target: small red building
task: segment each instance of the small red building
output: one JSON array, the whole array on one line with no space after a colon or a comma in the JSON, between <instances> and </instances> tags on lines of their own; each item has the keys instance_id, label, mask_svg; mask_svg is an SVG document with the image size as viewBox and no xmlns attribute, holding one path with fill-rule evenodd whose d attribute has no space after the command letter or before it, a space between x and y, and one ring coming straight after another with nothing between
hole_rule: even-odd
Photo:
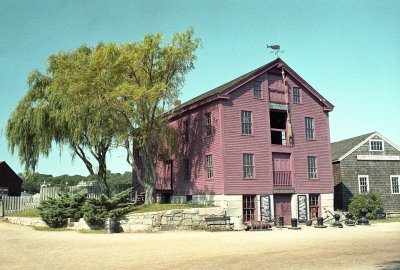
<instances>
[{"instance_id":1,"label":"small red building","mask_svg":"<svg viewBox=\"0 0 400 270\"><path fill-rule=\"evenodd\" d=\"M330 153L329 119L328 114L334 107L283 61L279 58L271 62L203 94L175 108L174 112L170 117L170 123L177 128L179 135L179 156L163 161L158 167L157 195L159 200L169 200L173 202L189 202L219 205L227 208L227 215L245 220L269 220L273 218L284 217L285 223L290 223L291 218L297 218L302 221L324 215L324 209L333 211L333 178Z\"/></svg>"},{"instance_id":2,"label":"small red building","mask_svg":"<svg viewBox=\"0 0 400 270\"><path fill-rule=\"evenodd\" d=\"M21 189L22 181L20 177L11 169L5 161L0 161L0 196L20 196L21 194Z\"/></svg>"}]
</instances>

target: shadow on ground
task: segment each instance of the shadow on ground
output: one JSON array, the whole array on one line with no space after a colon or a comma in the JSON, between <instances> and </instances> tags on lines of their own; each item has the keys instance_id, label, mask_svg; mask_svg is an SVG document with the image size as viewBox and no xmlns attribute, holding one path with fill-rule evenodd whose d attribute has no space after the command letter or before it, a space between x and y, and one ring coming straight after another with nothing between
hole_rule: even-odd
<instances>
[{"instance_id":1,"label":"shadow on ground","mask_svg":"<svg viewBox=\"0 0 400 270\"><path fill-rule=\"evenodd\" d=\"M400 268L400 260L396 260L394 261L390 261L384 262L380 264L377 265L377 268L381 270L399 270Z\"/></svg>"}]
</instances>

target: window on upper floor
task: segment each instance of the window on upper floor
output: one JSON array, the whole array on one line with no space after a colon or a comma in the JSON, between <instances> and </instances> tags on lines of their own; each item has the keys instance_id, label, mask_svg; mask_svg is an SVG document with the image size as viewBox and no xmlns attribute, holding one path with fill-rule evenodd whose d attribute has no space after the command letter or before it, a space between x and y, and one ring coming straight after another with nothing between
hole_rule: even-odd
<instances>
[{"instance_id":1,"label":"window on upper floor","mask_svg":"<svg viewBox=\"0 0 400 270\"><path fill-rule=\"evenodd\" d=\"M243 154L243 177L246 178L253 178L254 176L254 154Z\"/></svg>"},{"instance_id":2,"label":"window on upper floor","mask_svg":"<svg viewBox=\"0 0 400 270\"><path fill-rule=\"evenodd\" d=\"M253 84L253 93L255 98L262 98L262 94L261 85L262 83L259 81L254 81Z\"/></svg>"},{"instance_id":3,"label":"window on upper floor","mask_svg":"<svg viewBox=\"0 0 400 270\"><path fill-rule=\"evenodd\" d=\"M384 145L383 140L370 140L370 151L384 151Z\"/></svg>"},{"instance_id":4,"label":"window on upper floor","mask_svg":"<svg viewBox=\"0 0 400 270\"><path fill-rule=\"evenodd\" d=\"M399 180L400 176L398 175L392 175L390 176L391 186L391 190L392 194L400 194L399 184Z\"/></svg>"},{"instance_id":5,"label":"window on upper floor","mask_svg":"<svg viewBox=\"0 0 400 270\"><path fill-rule=\"evenodd\" d=\"M310 117L306 117L305 119L305 123L306 139L308 139L310 140L315 138L314 131L314 119Z\"/></svg>"},{"instance_id":6,"label":"window on upper floor","mask_svg":"<svg viewBox=\"0 0 400 270\"><path fill-rule=\"evenodd\" d=\"M212 155L206 155L206 169L207 177L208 179L213 178L213 162Z\"/></svg>"},{"instance_id":7,"label":"window on upper floor","mask_svg":"<svg viewBox=\"0 0 400 270\"><path fill-rule=\"evenodd\" d=\"M242 111L241 114L242 133L243 134L252 134L252 112L250 111Z\"/></svg>"},{"instance_id":8,"label":"window on upper floor","mask_svg":"<svg viewBox=\"0 0 400 270\"><path fill-rule=\"evenodd\" d=\"M189 142L189 120L187 120L183 122L183 138L184 142L187 142L185 143Z\"/></svg>"},{"instance_id":9,"label":"window on upper floor","mask_svg":"<svg viewBox=\"0 0 400 270\"><path fill-rule=\"evenodd\" d=\"M190 160L188 159L184 159L184 180L190 180L191 176L190 178L191 175L190 166Z\"/></svg>"},{"instance_id":10,"label":"window on upper floor","mask_svg":"<svg viewBox=\"0 0 400 270\"><path fill-rule=\"evenodd\" d=\"M300 93L300 88L296 87L293 87L293 103L299 104L300 102L301 104Z\"/></svg>"},{"instance_id":11,"label":"window on upper floor","mask_svg":"<svg viewBox=\"0 0 400 270\"><path fill-rule=\"evenodd\" d=\"M311 179L316 179L317 177L317 158L314 156L309 156L307 157L308 169L308 178Z\"/></svg>"},{"instance_id":12,"label":"window on upper floor","mask_svg":"<svg viewBox=\"0 0 400 270\"><path fill-rule=\"evenodd\" d=\"M360 193L364 193L369 192L369 176L367 175L358 175L359 192Z\"/></svg>"},{"instance_id":13,"label":"window on upper floor","mask_svg":"<svg viewBox=\"0 0 400 270\"><path fill-rule=\"evenodd\" d=\"M211 117L211 113L209 112L204 114L204 118L205 134L207 136L211 136L212 132Z\"/></svg>"}]
</instances>

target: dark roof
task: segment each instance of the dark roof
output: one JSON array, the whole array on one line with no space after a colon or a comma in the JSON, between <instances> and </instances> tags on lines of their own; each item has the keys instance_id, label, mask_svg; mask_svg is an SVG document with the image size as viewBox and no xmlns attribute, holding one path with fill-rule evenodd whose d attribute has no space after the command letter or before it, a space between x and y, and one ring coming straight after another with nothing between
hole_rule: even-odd
<instances>
[{"instance_id":1,"label":"dark roof","mask_svg":"<svg viewBox=\"0 0 400 270\"><path fill-rule=\"evenodd\" d=\"M217 94L223 93L226 90L238 84L246 79L255 75L260 71L269 68L273 67L275 65L280 62L284 62L279 58L277 58L277 59L251 71L245 74L226 83L206 92L180 105L173 110L178 110L185 107L193 104L197 102Z\"/></svg>"},{"instance_id":2,"label":"dark roof","mask_svg":"<svg viewBox=\"0 0 400 270\"><path fill-rule=\"evenodd\" d=\"M336 161L340 159L340 158L366 139L370 136L376 132L374 132L366 134L355 137L332 143L331 144L331 153L332 161Z\"/></svg>"}]
</instances>

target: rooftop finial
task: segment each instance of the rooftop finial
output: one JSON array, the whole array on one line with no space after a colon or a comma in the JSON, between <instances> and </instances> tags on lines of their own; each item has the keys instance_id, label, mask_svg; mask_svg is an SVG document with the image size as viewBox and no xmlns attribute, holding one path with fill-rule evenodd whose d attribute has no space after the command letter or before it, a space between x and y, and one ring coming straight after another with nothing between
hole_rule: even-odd
<instances>
[{"instance_id":1,"label":"rooftop finial","mask_svg":"<svg viewBox=\"0 0 400 270\"><path fill-rule=\"evenodd\" d=\"M285 52L280 50L280 45L268 45L267 43L267 48L268 48L272 49L271 53L275 53L276 56L279 57L278 55L279 53L283 53Z\"/></svg>"}]
</instances>

